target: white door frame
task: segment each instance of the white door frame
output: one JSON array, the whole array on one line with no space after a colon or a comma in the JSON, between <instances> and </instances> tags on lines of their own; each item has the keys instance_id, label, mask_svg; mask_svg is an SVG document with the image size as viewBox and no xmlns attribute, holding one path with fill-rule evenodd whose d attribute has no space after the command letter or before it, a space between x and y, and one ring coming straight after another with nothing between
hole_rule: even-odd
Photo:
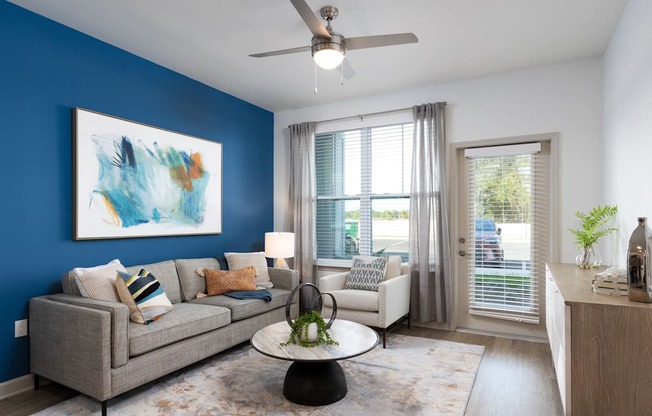
<instances>
[{"instance_id":1,"label":"white door frame","mask_svg":"<svg viewBox=\"0 0 652 416\"><path fill-rule=\"evenodd\" d=\"M487 139L482 140L451 143L448 150L448 178L450 178L448 185L449 207L449 226L450 234L449 239L451 258L452 283L453 295L452 319L450 326L450 330L457 330L459 325L459 311L458 307L460 303L459 274L457 257L459 248L458 238L460 234L459 223L459 207L458 201L460 196L458 192L460 182L459 173L458 153L468 148L515 144L533 141L549 140L551 144L550 165L550 196L551 200L550 223L550 242L549 253L551 262L558 262L559 256L559 159L558 151L559 147L559 133L553 132L539 134ZM541 310L541 319L545 323L545 305ZM487 330L487 334L497 335Z\"/></svg>"}]
</instances>

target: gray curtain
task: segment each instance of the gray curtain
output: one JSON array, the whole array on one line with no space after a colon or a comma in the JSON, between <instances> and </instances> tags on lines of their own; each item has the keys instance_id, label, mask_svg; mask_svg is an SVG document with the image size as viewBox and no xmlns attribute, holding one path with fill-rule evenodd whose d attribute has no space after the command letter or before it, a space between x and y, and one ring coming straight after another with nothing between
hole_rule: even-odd
<instances>
[{"instance_id":1,"label":"gray curtain","mask_svg":"<svg viewBox=\"0 0 652 416\"><path fill-rule=\"evenodd\" d=\"M315 130L315 122L306 122L289 126L290 130L290 176L288 214L288 224L292 225L295 236L295 252L293 268L299 271L301 283L316 283L316 238L314 230L314 218L316 195L314 154ZM310 300L302 292L301 303L302 309L309 305Z\"/></svg>"},{"instance_id":2,"label":"gray curtain","mask_svg":"<svg viewBox=\"0 0 652 416\"><path fill-rule=\"evenodd\" d=\"M414 130L414 142L412 164L412 179L410 199L409 232L409 263L411 267L411 302L410 311L412 319L423 322L448 323L451 319L451 271L446 186L445 102L413 106Z\"/></svg>"}]
</instances>

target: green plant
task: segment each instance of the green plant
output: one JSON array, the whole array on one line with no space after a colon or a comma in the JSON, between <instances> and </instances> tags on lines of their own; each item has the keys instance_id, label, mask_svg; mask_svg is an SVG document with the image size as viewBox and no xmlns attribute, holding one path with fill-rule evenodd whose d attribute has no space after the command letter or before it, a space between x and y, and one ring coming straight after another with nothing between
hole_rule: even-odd
<instances>
[{"instance_id":1,"label":"green plant","mask_svg":"<svg viewBox=\"0 0 652 416\"><path fill-rule=\"evenodd\" d=\"M614 218L617 213L617 206L607 204L603 206L599 205L591 210L587 215L579 211L574 214L581 222L580 228L567 228L575 237L575 241L578 245L580 249L591 247L603 236L618 229L611 227L603 228Z\"/></svg>"},{"instance_id":2,"label":"green plant","mask_svg":"<svg viewBox=\"0 0 652 416\"><path fill-rule=\"evenodd\" d=\"M298 344L304 347L311 347L322 344L325 345L339 345L339 343L332 339L329 333L327 332L326 323L322 316L315 310L304 314L292 322L290 336L287 342L280 345L285 346L292 344ZM311 323L315 323L317 326L318 340L314 342L307 341L308 335L308 328Z\"/></svg>"}]
</instances>

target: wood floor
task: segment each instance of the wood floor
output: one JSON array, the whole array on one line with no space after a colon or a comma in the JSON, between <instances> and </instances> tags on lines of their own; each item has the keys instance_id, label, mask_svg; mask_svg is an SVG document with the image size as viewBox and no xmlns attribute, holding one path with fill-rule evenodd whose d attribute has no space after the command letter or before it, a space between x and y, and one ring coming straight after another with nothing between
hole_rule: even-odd
<instances>
[{"instance_id":1,"label":"wood floor","mask_svg":"<svg viewBox=\"0 0 652 416\"><path fill-rule=\"evenodd\" d=\"M414 327L410 329L399 325L390 332L392 333L480 345L485 345L485 350L466 411L465 416L518 416L522 415L535 416L562 416L562 409L548 344L538 343L487 336ZM9 416L17 416L30 415L75 396L76 392L55 383L51 383L36 391L30 391L0 401L0 415ZM388 337L388 348L391 348L391 338Z\"/></svg>"}]
</instances>

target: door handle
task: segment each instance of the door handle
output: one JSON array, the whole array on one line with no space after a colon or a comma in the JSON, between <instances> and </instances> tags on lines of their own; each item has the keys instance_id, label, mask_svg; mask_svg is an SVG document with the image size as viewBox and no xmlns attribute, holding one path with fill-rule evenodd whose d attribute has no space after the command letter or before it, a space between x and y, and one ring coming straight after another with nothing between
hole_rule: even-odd
<instances>
[{"instance_id":1,"label":"door handle","mask_svg":"<svg viewBox=\"0 0 652 416\"><path fill-rule=\"evenodd\" d=\"M467 254L465 250L460 250L459 249L458 254L462 257L466 256L466 254Z\"/></svg>"}]
</instances>

